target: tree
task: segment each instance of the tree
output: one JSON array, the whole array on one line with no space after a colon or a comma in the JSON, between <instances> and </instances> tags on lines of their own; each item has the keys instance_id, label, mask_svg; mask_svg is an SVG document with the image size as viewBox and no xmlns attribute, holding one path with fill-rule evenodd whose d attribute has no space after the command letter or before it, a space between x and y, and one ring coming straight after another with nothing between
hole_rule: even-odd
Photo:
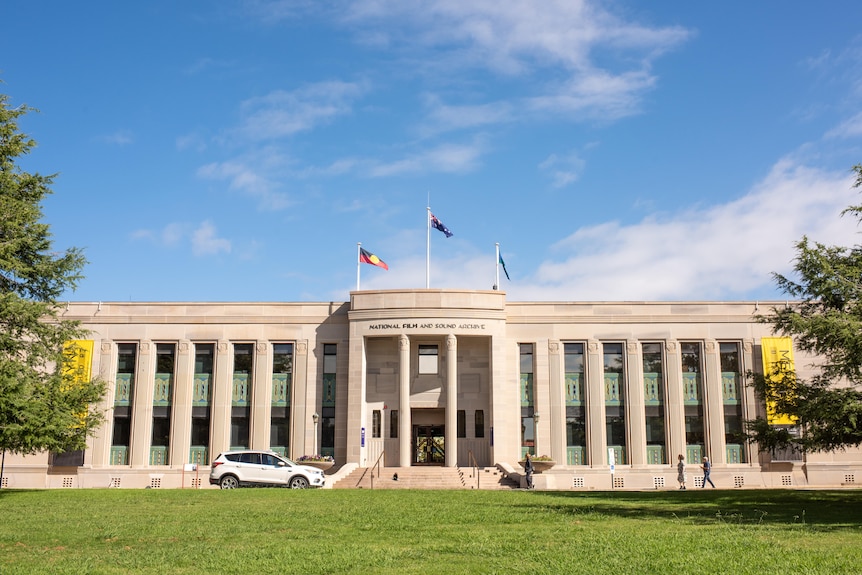
<instances>
[{"instance_id":1,"label":"tree","mask_svg":"<svg viewBox=\"0 0 862 575\"><path fill-rule=\"evenodd\" d=\"M42 222L41 202L49 193L54 176L25 173L15 164L19 157L28 154L35 145L34 141L18 130L17 119L33 109L26 106L10 107L7 95L0 94L0 450L29 455L41 451L63 452L84 449L88 435L92 435L104 419L95 406L105 395L105 384L99 380L81 381L70 372L73 358L63 350L67 343L87 336L77 322L62 319L56 300L67 289L74 289L86 262L80 249L72 248L60 253L53 251L49 226Z\"/></svg>"},{"instance_id":2,"label":"tree","mask_svg":"<svg viewBox=\"0 0 862 575\"><path fill-rule=\"evenodd\" d=\"M794 447L803 451L832 451L862 444L862 300L862 244L851 247L827 246L813 241L804 236L796 245L795 272L798 279L794 281L780 274L772 274L779 288L800 303L772 309L769 315L758 317L759 322L771 324L775 333L794 338L796 347L821 358L816 374L807 381L797 378L795 373L778 367L770 374L748 374L755 391L778 415L788 416L798 422L797 428L771 426L762 417L748 423L750 437L759 443L763 449ZM852 214L862 222L862 205L846 207L841 216ZM854 187L862 188L862 163L853 167L856 177Z\"/></svg>"}]
</instances>

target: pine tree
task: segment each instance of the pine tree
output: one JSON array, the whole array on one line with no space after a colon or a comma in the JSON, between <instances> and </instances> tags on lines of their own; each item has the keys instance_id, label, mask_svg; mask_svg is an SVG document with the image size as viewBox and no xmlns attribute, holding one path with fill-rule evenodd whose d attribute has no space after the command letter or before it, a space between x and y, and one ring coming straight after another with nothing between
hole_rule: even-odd
<instances>
[{"instance_id":1,"label":"pine tree","mask_svg":"<svg viewBox=\"0 0 862 575\"><path fill-rule=\"evenodd\" d=\"M68 289L74 289L86 262L80 249L72 248L60 253L53 251L49 226L42 222L41 202L49 193L54 176L26 173L15 163L35 146L35 141L19 131L16 119L33 110L26 106L10 107L8 95L0 94L0 450L29 455L41 451L64 452L84 448L88 437L104 419L94 406L104 397L105 385L100 381L78 382L69 371L71 359L63 350L68 342L87 336L78 323L61 319L57 299Z\"/></svg>"},{"instance_id":2,"label":"pine tree","mask_svg":"<svg viewBox=\"0 0 862 575\"><path fill-rule=\"evenodd\" d=\"M862 444L862 300L862 244L850 247L828 246L815 242L804 236L796 245L797 254L794 266L796 281L777 273L773 276L779 288L800 303L772 309L769 315L757 318L763 323L771 324L775 333L792 337L798 348L822 358L815 376L806 381L796 377L795 373L778 371L765 375L749 374L756 393L770 405L774 405L776 414L789 416L798 422L797 429L771 426L762 417L749 423L750 436L766 450L791 446L804 451L832 451ZM842 211L842 216L850 214L862 222L862 206L851 206ZM862 188L862 164L853 167L856 177L854 187Z\"/></svg>"}]
</instances>

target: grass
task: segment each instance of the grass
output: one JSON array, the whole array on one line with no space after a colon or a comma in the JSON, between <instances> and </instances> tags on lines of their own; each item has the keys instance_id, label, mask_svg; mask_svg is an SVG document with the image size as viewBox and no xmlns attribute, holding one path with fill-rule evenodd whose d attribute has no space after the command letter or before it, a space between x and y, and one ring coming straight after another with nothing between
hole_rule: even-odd
<instances>
[{"instance_id":1,"label":"grass","mask_svg":"<svg viewBox=\"0 0 862 575\"><path fill-rule=\"evenodd\" d=\"M269 574L426 574L447 573L522 574L735 573L854 574L862 571L862 491L739 490L593 493L587 492L344 490L57 490L37 491L0 489L0 574Z\"/></svg>"}]
</instances>

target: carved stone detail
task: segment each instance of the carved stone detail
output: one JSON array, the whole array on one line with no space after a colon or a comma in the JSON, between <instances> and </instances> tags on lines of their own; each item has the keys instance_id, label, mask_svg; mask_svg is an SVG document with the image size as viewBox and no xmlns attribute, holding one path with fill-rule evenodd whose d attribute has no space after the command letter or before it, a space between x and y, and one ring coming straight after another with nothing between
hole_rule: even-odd
<instances>
[{"instance_id":1,"label":"carved stone detail","mask_svg":"<svg viewBox=\"0 0 862 575\"><path fill-rule=\"evenodd\" d=\"M677 350L677 342L675 341L666 341L665 346L667 352L675 353Z\"/></svg>"},{"instance_id":2,"label":"carved stone detail","mask_svg":"<svg viewBox=\"0 0 862 575\"><path fill-rule=\"evenodd\" d=\"M258 342L256 345L256 349L259 355L260 354L264 354L267 350L267 344L264 342Z\"/></svg>"},{"instance_id":3,"label":"carved stone detail","mask_svg":"<svg viewBox=\"0 0 862 575\"><path fill-rule=\"evenodd\" d=\"M549 341L548 348L549 354L553 355L557 355L559 354L560 344L558 341Z\"/></svg>"},{"instance_id":4,"label":"carved stone detail","mask_svg":"<svg viewBox=\"0 0 862 575\"><path fill-rule=\"evenodd\" d=\"M297 355L306 355L308 350L308 345L307 341L300 341L296 343L296 349Z\"/></svg>"}]
</instances>

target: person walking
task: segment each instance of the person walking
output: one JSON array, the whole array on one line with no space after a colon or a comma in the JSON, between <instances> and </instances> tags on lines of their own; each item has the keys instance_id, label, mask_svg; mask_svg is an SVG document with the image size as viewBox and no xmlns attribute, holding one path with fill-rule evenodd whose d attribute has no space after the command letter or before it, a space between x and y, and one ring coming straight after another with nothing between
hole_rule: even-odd
<instances>
[{"instance_id":1,"label":"person walking","mask_svg":"<svg viewBox=\"0 0 862 575\"><path fill-rule=\"evenodd\" d=\"M681 454L679 454L677 467L678 471L678 481L680 486L679 489L684 490L686 489L686 474L685 469L686 465L684 456Z\"/></svg>"},{"instance_id":2,"label":"person walking","mask_svg":"<svg viewBox=\"0 0 862 575\"><path fill-rule=\"evenodd\" d=\"M714 488L716 487L710 477L711 469L711 464L708 457L704 456L703 461L702 468L704 473L703 480L702 488L705 488L707 481Z\"/></svg>"},{"instance_id":3,"label":"person walking","mask_svg":"<svg viewBox=\"0 0 862 575\"><path fill-rule=\"evenodd\" d=\"M532 462L531 456L528 452L525 457L524 468L525 472L526 482L527 489L533 489L533 477L534 468Z\"/></svg>"}]
</instances>

